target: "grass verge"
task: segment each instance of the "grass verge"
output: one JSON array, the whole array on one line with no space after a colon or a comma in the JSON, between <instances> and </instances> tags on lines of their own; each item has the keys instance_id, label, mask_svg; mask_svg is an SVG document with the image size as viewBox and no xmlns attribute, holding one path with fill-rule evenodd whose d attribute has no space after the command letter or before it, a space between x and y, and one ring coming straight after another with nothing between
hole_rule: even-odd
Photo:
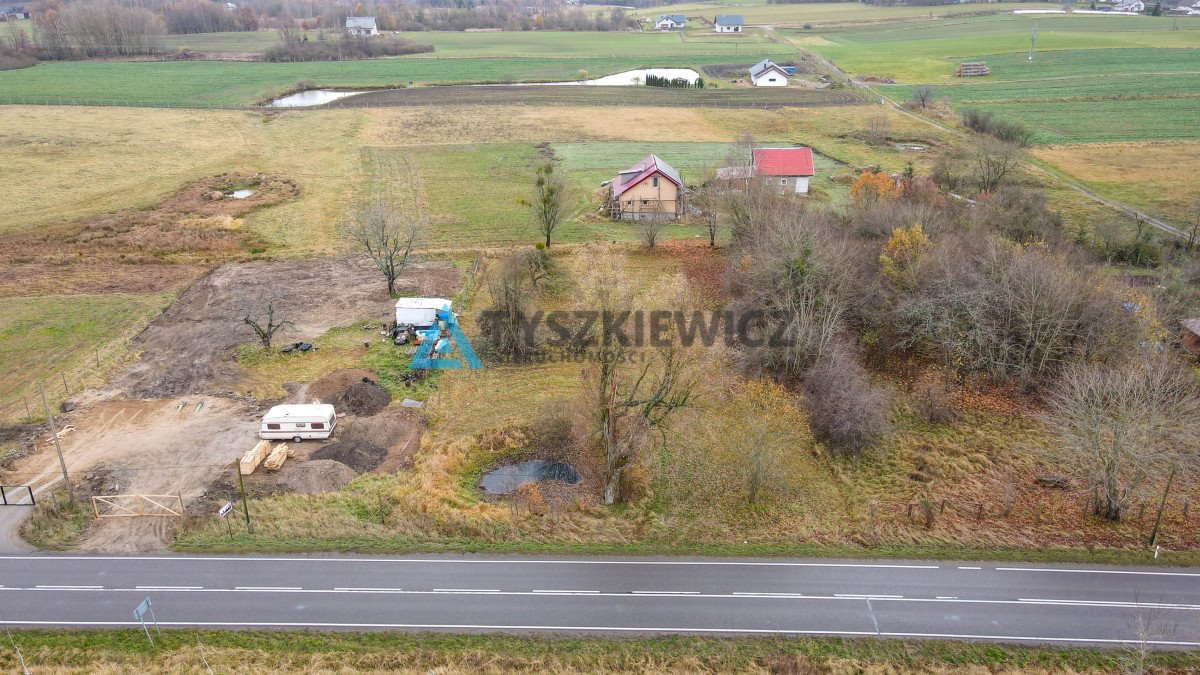
<instances>
[{"instance_id":1,"label":"grass verge","mask_svg":"<svg viewBox=\"0 0 1200 675\"><path fill-rule=\"evenodd\" d=\"M165 630L156 648L151 648L141 630L28 631L12 633L12 642L34 672L60 672L84 669L90 672L203 672L205 664L215 672L462 672L817 672L958 673L977 672L1119 672L1127 665L1125 652L953 642L831 638L733 637L602 637L592 638L421 633L347 633ZM1155 672L1186 672L1200 666L1200 653L1176 651L1149 654L1146 667ZM15 649L0 650L0 669L19 673L20 665Z\"/></svg>"},{"instance_id":2,"label":"grass verge","mask_svg":"<svg viewBox=\"0 0 1200 675\"><path fill-rule=\"evenodd\" d=\"M92 520L93 514L87 503L81 500L69 500L60 491L40 498L30 517L21 527L21 536L27 543L43 550L66 550L75 545Z\"/></svg>"}]
</instances>

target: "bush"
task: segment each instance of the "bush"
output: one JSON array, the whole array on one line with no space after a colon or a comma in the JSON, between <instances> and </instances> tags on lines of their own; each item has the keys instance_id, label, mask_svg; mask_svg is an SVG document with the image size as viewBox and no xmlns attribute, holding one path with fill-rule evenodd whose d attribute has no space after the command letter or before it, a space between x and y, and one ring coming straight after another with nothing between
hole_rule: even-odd
<instances>
[{"instance_id":1,"label":"bush","mask_svg":"<svg viewBox=\"0 0 1200 675\"><path fill-rule=\"evenodd\" d=\"M1022 147L1028 146L1032 140L1033 132L1022 125L997 119L991 112L969 108L963 110L962 116L964 125L975 132L991 136L1003 141Z\"/></svg>"},{"instance_id":2,"label":"bush","mask_svg":"<svg viewBox=\"0 0 1200 675\"><path fill-rule=\"evenodd\" d=\"M337 40L302 41L275 45L264 53L264 60L274 62L301 62L354 60L378 57L434 52L434 46L426 44L420 44L398 39L345 36Z\"/></svg>"},{"instance_id":3,"label":"bush","mask_svg":"<svg viewBox=\"0 0 1200 675\"><path fill-rule=\"evenodd\" d=\"M886 391L871 384L863 368L843 349L820 362L807 373L803 388L809 416L809 423L815 437L829 444L833 449L846 454L856 454L874 445L890 431L889 415L890 401Z\"/></svg>"}]
</instances>

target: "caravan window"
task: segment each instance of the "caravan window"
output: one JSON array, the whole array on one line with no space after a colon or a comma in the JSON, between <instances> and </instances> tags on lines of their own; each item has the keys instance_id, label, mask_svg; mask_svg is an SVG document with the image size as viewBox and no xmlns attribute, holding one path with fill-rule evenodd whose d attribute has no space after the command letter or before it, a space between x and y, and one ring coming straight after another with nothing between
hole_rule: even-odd
<instances>
[{"instance_id":1,"label":"caravan window","mask_svg":"<svg viewBox=\"0 0 1200 675\"><path fill-rule=\"evenodd\" d=\"M268 430L279 430L280 428L280 424L274 423L268 423L266 426Z\"/></svg>"},{"instance_id":2,"label":"caravan window","mask_svg":"<svg viewBox=\"0 0 1200 675\"><path fill-rule=\"evenodd\" d=\"M315 430L318 430L326 428L325 427L324 423L318 423L320 422L316 423L312 423L311 428Z\"/></svg>"},{"instance_id":3,"label":"caravan window","mask_svg":"<svg viewBox=\"0 0 1200 675\"><path fill-rule=\"evenodd\" d=\"M306 423L301 422L297 422L293 424L296 429L303 429L307 427Z\"/></svg>"}]
</instances>

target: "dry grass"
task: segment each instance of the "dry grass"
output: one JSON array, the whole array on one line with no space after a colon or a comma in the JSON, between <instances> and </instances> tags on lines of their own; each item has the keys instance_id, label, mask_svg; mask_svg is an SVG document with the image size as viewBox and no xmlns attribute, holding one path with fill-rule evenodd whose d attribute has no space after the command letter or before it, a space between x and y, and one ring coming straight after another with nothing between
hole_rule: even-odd
<instances>
[{"instance_id":1,"label":"dry grass","mask_svg":"<svg viewBox=\"0 0 1200 675\"><path fill-rule=\"evenodd\" d=\"M1200 173L1200 142L1174 142L1170 143L1115 143L1040 147L1032 150L1032 154L1086 183L1097 192L1157 214L1161 214L1185 225L1195 223L1200 217L1200 183L1190 178Z\"/></svg>"}]
</instances>

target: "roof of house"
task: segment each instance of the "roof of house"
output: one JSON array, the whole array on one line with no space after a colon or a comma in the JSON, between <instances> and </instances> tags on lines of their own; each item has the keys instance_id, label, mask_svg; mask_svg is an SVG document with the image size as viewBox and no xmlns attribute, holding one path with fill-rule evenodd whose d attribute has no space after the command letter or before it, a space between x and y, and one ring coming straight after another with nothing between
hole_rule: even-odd
<instances>
[{"instance_id":1,"label":"roof of house","mask_svg":"<svg viewBox=\"0 0 1200 675\"><path fill-rule=\"evenodd\" d=\"M753 78L757 78L770 70L774 69L786 77L787 73L779 66L768 59L764 59L750 68L749 71L749 75Z\"/></svg>"},{"instance_id":2,"label":"roof of house","mask_svg":"<svg viewBox=\"0 0 1200 675\"><path fill-rule=\"evenodd\" d=\"M811 176L815 175L812 152L811 148L805 147L797 148L757 148L753 150L753 162L756 172L761 175L770 176Z\"/></svg>"},{"instance_id":3,"label":"roof of house","mask_svg":"<svg viewBox=\"0 0 1200 675\"><path fill-rule=\"evenodd\" d=\"M682 186L682 181L677 171L663 160L652 154L642 160L628 169L621 171L612 182L613 194L618 197L627 190L653 174L657 172L669 179L678 186Z\"/></svg>"},{"instance_id":4,"label":"roof of house","mask_svg":"<svg viewBox=\"0 0 1200 675\"><path fill-rule=\"evenodd\" d=\"M665 20L669 20L675 23L681 24L685 23L686 19L685 15L678 14L674 14L670 15L662 15L656 20L656 24Z\"/></svg>"},{"instance_id":5,"label":"roof of house","mask_svg":"<svg viewBox=\"0 0 1200 675\"><path fill-rule=\"evenodd\" d=\"M714 24L721 26L740 26L744 25L744 19L743 15L729 14L720 14L715 16Z\"/></svg>"},{"instance_id":6,"label":"roof of house","mask_svg":"<svg viewBox=\"0 0 1200 675\"><path fill-rule=\"evenodd\" d=\"M346 18L346 28L371 29L376 29L376 18L372 16L370 17L357 17L351 16Z\"/></svg>"}]
</instances>

